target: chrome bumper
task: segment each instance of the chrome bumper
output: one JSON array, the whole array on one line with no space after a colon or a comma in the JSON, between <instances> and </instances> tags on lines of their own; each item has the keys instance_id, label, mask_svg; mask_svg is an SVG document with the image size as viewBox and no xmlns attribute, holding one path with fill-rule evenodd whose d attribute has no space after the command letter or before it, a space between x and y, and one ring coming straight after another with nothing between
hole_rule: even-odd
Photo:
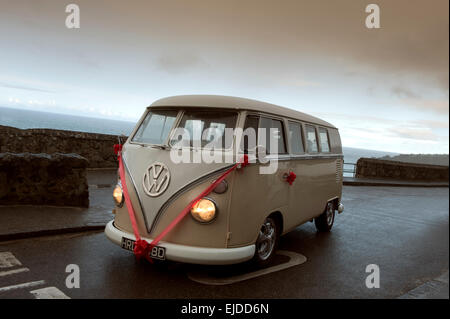
<instances>
[{"instance_id":1,"label":"chrome bumper","mask_svg":"<svg viewBox=\"0 0 450 319\"><path fill-rule=\"evenodd\" d=\"M255 245L251 245L237 248L214 248L196 247L169 243L162 241L157 245L166 248L166 259L179 262L209 265L223 265L239 263L249 260L253 257L255 250ZM110 221L106 226L105 231L106 236L114 243L121 246L123 236L124 237L132 240L136 240L135 236L130 233L122 231L115 227L114 222ZM151 243L153 239L147 238L141 238Z\"/></svg>"}]
</instances>

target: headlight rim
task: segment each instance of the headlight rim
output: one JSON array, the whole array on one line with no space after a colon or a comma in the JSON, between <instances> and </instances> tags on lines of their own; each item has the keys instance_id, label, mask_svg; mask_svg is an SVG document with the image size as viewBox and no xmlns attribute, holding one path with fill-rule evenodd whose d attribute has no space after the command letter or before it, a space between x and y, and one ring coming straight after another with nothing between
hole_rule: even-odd
<instances>
[{"instance_id":1,"label":"headlight rim","mask_svg":"<svg viewBox=\"0 0 450 319\"><path fill-rule=\"evenodd\" d=\"M209 201L212 202L215 208L215 213L213 218L209 221L202 221L195 218L192 212L192 208L194 207L191 207L190 212L191 218L198 223L202 225L207 225L212 223L216 220L219 213L218 205L217 204L215 200L210 197L205 196L207 197L202 197L199 201L204 199Z\"/></svg>"}]
</instances>

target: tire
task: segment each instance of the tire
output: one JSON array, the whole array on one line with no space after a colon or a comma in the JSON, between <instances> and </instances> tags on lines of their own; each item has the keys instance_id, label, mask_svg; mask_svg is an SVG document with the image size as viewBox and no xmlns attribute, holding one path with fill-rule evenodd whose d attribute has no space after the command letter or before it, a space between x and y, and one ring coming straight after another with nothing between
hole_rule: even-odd
<instances>
[{"instance_id":1,"label":"tire","mask_svg":"<svg viewBox=\"0 0 450 319\"><path fill-rule=\"evenodd\" d=\"M262 225L257 239L255 245L255 254L252 261L256 266L263 267L271 263L275 255L279 240L279 232L280 228L278 224L276 219L272 217L267 217Z\"/></svg>"},{"instance_id":2,"label":"tire","mask_svg":"<svg viewBox=\"0 0 450 319\"><path fill-rule=\"evenodd\" d=\"M331 229L333 225L335 216L335 208L333 202L328 202L326 206L325 210L322 214L315 218L315 223L316 229L320 232L329 232Z\"/></svg>"}]
</instances>

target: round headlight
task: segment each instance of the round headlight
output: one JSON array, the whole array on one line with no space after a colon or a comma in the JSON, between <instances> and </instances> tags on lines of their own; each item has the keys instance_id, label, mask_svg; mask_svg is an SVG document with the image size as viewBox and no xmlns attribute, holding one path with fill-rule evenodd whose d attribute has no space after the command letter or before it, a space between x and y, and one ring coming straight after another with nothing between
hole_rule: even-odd
<instances>
[{"instance_id":1,"label":"round headlight","mask_svg":"<svg viewBox=\"0 0 450 319\"><path fill-rule=\"evenodd\" d=\"M115 202L115 203L118 207L122 207L124 200L123 192L121 186L117 184L113 191L113 198Z\"/></svg>"},{"instance_id":2,"label":"round headlight","mask_svg":"<svg viewBox=\"0 0 450 319\"><path fill-rule=\"evenodd\" d=\"M214 202L208 199L204 198L198 201L192 206L191 210L191 214L193 218L199 222L204 223L208 223L214 220L214 219L216 215L216 206Z\"/></svg>"}]
</instances>

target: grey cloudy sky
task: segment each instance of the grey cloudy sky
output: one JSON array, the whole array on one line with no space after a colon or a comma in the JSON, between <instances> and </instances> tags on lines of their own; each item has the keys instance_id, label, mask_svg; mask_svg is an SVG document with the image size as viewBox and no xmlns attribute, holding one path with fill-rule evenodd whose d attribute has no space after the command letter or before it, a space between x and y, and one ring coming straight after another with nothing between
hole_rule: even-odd
<instances>
[{"instance_id":1,"label":"grey cloudy sky","mask_svg":"<svg viewBox=\"0 0 450 319\"><path fill-rule=\"evenodd\" d=\"M415 0L377 1L381 11L381 29L365 28L365 7L372 2L359 0L281 1L197 1L122 1L112 0L44 1L0 0L0 105L48 110L56 112L108 117L130 120L137 119L147 105L161 97L182 94L223 94L258 99L286 106L319 116L339 127L344 145L398 152L417 153L448 153L448 44L448 0L420 1ZM65 28L65 6L70 3L78 4L81 11L81 29Z\"/></svg>"}]
</instances>

